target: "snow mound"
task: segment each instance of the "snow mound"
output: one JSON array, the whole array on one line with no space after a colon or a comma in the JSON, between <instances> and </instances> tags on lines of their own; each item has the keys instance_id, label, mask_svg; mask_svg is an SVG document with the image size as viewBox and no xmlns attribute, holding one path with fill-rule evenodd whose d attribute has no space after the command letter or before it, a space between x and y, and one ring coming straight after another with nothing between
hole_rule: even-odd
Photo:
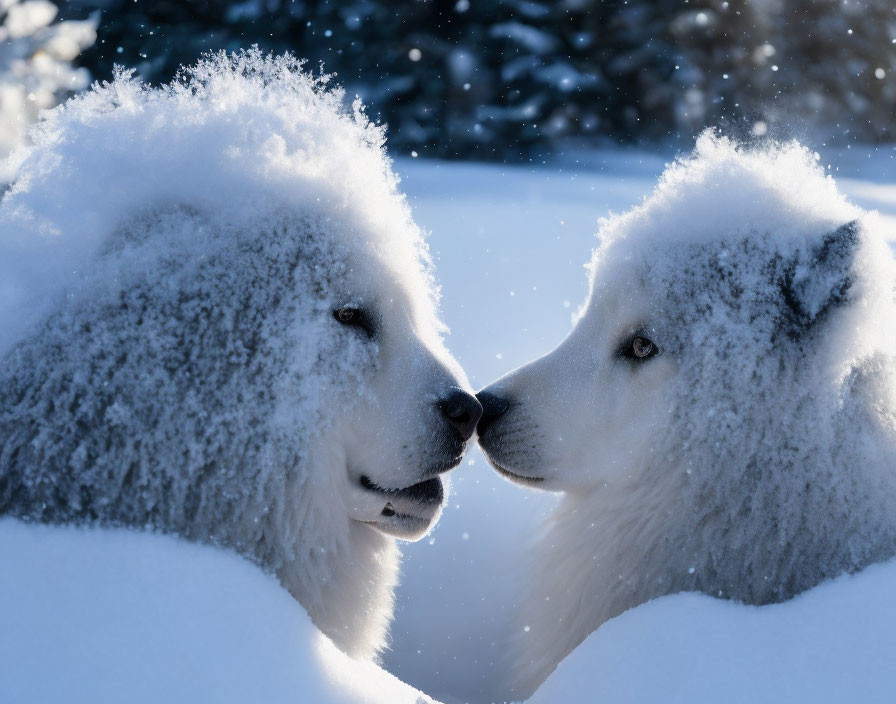
<instances>
[{"instance_id":1,"label":"snow mound","mask_svg":"<svg viewBox=\"0 0 896 704\"><path fill-rule=\"evenodd\" d=\"M384 148L384 129L369 122L358 100L346 111L343 90L330 86L330 77L304 72L302 62L290 55L272 57L255 50L210 55L185 70L169 85L152 89L121 69L111 83L98 84L48 113L32 134L34 146L16 153L11 160L12 184L0 209L0 356L57 295L66 290L125 218L149 205L188 203L197 210L216 216L208 225L229 231L264 219L277 210L329 209L378 234L373 245L391 258L396 269L416 278L420 299L433 298L431 269L421 233L412 221Z\"/></svg>"},{"instance_id":2,"label":"snow mound","mask_svg":"<svg viewBox=\"0 0 896 704\"><path fill-rule=\"evenodd\" d=\"M896 601L892 598L896 579L896 562L891 561L819 586L786 603L755 608L691 593L659 598L608 621L568 656L529 701L533 704L592 702L686 702L694 704L773 702L810 702L820 704L853 701L871 704L891 702L896 688L896 670L892 666L892 654L896 648Z\"/></svg>"},{"instance_id":3,"label":"snow mound","mask_svg":"<svg viewBox=\"0 0 896 704\"><path fill-rule=\"evenodd\" d=\"M230 553L164 536L121 530L100 530L29 525L10 519L0 520L0 600L6 605L0 637L0 700L74 704L78 702L191 703L196 701L340 704L424 704L433 701L371 663L349 659L315 628L304 611L269 575Z\"/></svg>"}]
</instances>

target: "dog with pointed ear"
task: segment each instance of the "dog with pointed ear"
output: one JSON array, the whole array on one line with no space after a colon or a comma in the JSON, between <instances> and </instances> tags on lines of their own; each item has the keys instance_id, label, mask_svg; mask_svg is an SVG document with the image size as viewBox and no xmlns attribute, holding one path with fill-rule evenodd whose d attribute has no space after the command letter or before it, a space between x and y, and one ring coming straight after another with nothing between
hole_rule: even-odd
<instances>
[{"instance_id":1,"label":"dog with pointed ear","mask_svg":"<svg viewBox=\"0 0 896 704\"><path fill-rule=\"evenodd\" d=\"M592 263L590 293L569 335L554 351L500 378L477 394L485 412L478 425L479 441L492 465L505 477L524 486L564 493L534 549L532 575L514 640L508 646L506 699L525 699L566 653L606 620L634 606L663 595L692 590L756 605L784 601L824 580L896 556L896 264L881 220L848 203L806 150L796 144L749 150L710 135L701 138L695 154L670 166L653 194L635 209L603 221Z\"/></svg>"},{"instance_id":2,"label":"dog with pointed ear","mask_svg":"<svg viewBox=\"0 0 896 704\"><path fill-rule=\"evenodd\" d=\"M824 238L821 244L812 250L807 262L795 258L789 263L780 280L781 291L789 314L787 318L791 335L796 335L798 330L807 328L823 317L833 308L846 302L852 283L850 271L859 243L860 221L856 219L846 223Z\"/></svg>"}]
</instances>

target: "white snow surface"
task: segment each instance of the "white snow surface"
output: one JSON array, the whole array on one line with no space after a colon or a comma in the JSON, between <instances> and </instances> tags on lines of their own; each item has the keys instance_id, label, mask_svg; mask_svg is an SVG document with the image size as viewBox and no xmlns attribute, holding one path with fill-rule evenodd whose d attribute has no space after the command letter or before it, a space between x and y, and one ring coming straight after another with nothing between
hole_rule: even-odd
<instances>
[{"instance_id":1,"label":"white snow surface","mask_svg":"<svg viewBox=\"0 0 896 704\"><path fill-rule=\"evenodd\" d=\"M691 593L664 597L635 608L604 624L559 665L555 672L528 701L534 704L553 704L560 702L666 703L698 703L811 702L815 704L850 702L873 704L892 702L896 685L896 671L891 662L896 643L896 601L892 598L896 577L896 560L820 585L786 603L754 608Z\"/></svg>"},{"instance_id":2,"label":"white snow surface","mask_svg":"<svg viewBox=\"0 0 896 704\"><path fill-rule=\"evenodd\" d=\"M219 703L424 704L433 701L370 662L350 660L313 626L305 612L272 576L230 553L165 536L124 530L100 530L25 524L9 518L0 521L0 600L4 605L0 625L0 701L78 704L125 702L140 704L214 702Z\"/></svg>"}]
</instances>

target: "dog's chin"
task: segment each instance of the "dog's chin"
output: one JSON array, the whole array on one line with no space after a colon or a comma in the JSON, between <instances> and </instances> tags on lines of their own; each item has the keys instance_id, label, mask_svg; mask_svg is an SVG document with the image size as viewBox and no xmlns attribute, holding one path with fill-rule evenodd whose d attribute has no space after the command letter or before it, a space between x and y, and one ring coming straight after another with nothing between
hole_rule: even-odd
<instances>
[{"instance_id":1,"label":"dog's chin","mask_svg":"<svg viewBox=\"0 0 896 704\"><path fill-rule=\"evenodd\" d=\"M524 486L543 489L548 489L545 485L545 478L515 468L511 470L492 457L487 451L483 450L483 453L488 461L497 472L504 477L514 483Z\"/></svg>"},{"instance_id":2,"label":"dog's chin","mask_svg":"<svg viewBox=\"0 0 896 704\"><path fill-rule=\"evenodd\" d=\"M367 524L385 535L408 541L416 541L423 537L437 521L441 513L444 496L444 489L442 481L438 476L401 489L379 487L368 476L362 476L358 482L361 489L366 494L365 503L374 505L377 510L367 512L369 515L363 517L355 516L355 519Z\"/></svg>"}]
</instances>

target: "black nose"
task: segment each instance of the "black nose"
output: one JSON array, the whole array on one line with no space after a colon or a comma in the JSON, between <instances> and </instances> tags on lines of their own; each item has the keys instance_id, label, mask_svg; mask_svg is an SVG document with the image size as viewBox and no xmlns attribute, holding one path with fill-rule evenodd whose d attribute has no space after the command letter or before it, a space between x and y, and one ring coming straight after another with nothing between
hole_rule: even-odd
<instances>
[{"instance_id":1,"label":"black nose","mask_svg":"<svg viewBox=\"0 0 896 704\"><path fill-rule=\"evenodd\" d=\"M501 416L508 408L510 404L507 399L493 392L483 390L476 395L482 407L483 411L477 427L477 430L480 436L484 433L487 427Z\"/></svg>"},{"instance_id":2,"label":"black nose","mask_svg":"<svg viewBox=\"0 0 896 704\"><path fill-rule=\"evenodd\" d=\"M473 395L469 394L458 388L453 388L449 394L438 403L439 408L444 416L460 433L464 441L468 440L473 434L477 424L482 414L482 408L478 400Z\"/></svg>"}]
</instances>

